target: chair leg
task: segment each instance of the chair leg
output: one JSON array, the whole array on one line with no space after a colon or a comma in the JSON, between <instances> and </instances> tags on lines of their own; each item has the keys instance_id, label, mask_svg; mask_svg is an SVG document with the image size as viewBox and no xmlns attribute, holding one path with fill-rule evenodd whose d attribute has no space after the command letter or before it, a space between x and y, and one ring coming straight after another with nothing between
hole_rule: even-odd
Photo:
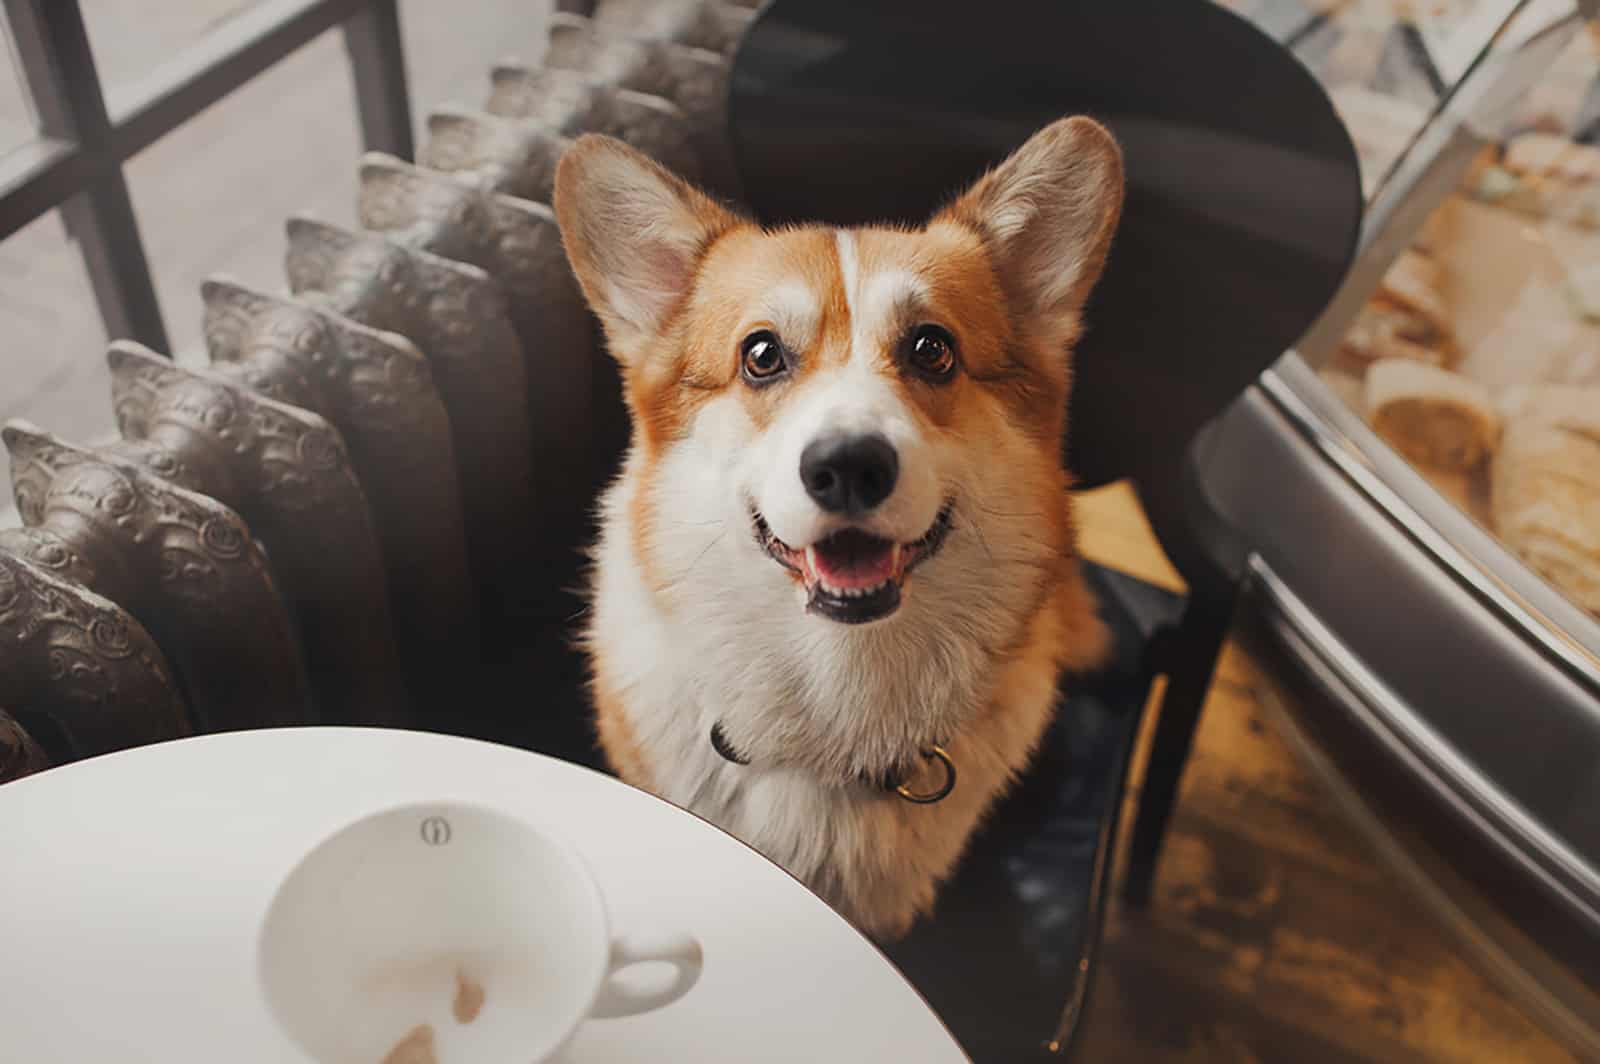
<instances>
[{"instance_id":1,"label":"chair leg","mask_svg":"<svg viewBox=\"0 0 1600 1064\"><path fill-rule=\"evenodd\" d=\"M1122 887L1124 901L1143 908L1150 898L1155 870L1181 778L1220 651L1231 623L1233 596L1193 594L1175 630L1171 630L1166 660L1156 665L1167 677L1167 686L1157 711L1155 730L1131 834L1129 857Z\"/></svg>"}]
</instances>

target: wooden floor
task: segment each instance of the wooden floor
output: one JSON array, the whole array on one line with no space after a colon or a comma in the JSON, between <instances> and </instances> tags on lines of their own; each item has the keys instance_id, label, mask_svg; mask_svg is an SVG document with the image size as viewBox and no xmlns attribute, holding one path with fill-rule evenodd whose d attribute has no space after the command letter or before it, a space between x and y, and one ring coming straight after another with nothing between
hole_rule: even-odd
<instances>
[{"instance_id":1,"label":"wooden floor","mask_svg":"<svg viewBox=\"0 0 1600 1064\"><path fill-rule=\"evenodd\" d=\"M1260 697L1259 676L1242 651L1229 646L1209 697L1149 909L1112 910L1096 992L1084 1032L1083 1061L1174 1062L1483 1062L1487 1064L1540 1064L1575 1060L1489 982L1389 873L1277 730L1276 719ZM1166 587L1181 588L1181 582L1156 545L1131 490L1116 485L1081 497L1086 555Z\"/></svg>"}]
</instances>

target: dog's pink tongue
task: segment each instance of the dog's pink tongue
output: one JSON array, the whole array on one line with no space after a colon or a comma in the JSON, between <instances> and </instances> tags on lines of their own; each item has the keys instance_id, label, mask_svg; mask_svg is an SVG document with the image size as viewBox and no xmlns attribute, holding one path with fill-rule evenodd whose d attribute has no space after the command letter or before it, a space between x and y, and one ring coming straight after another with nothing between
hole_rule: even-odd
<instances>
[{"instance_id":1,"label":"dog's pink tongue","mask_svg":"<svg viewBox=\"0 0 1600 1064\"><path fill-rule=\"evenodd\" d=\"M837 533L818 543L809 553L814 575L823 583L836 589L865 589L875 587L895 577L895 551L893 542L862 532L849 530Z\"/></svg>"}]
</instances>

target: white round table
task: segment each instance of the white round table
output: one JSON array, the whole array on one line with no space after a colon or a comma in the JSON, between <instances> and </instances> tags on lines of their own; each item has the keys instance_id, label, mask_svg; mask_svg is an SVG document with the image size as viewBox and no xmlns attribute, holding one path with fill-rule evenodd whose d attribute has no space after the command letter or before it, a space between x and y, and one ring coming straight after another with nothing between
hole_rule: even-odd
<instances>
[{"instance_id":1,"label":"white round table","mask_svg":"<svg viewBox=\"0 0 1600 1064\"><path fill-rule=\"evenodd\" d=\"M220 734L136 749L62 767L0 787L0 1058L29 1064L152 1061L160 1064L290 1062L305 1060L279 1030L260 995L255 972L255 935L274 891L292 865L324 835L367 812L417 799L473 799L560 829L587 858L607 898L615 927L688 929L703 942L705 962L701 981L680 1002L638 1017L586 1021L561 1060L575 1062L966 1061L965 1055L914 990L869 942L787 874L733 838L681 810L591 770L532 753L475 741L413 732L320 728Z\"/></svg>"}]
</instances>

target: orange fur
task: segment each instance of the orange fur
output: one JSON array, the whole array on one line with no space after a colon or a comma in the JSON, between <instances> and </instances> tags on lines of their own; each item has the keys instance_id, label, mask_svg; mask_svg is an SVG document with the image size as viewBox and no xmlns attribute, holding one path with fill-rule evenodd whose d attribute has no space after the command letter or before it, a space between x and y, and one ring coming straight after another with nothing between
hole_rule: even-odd
<instances>
[{"instance_id":1,"label":"orange fur","mask_svg":"<svg viewBox=\"0 0 1600 1064\"><path fill-rule=\"evenodd\" d=\"M597 735L603 752L613 770L622 778L634 786L646 790L652 790L647 758L624 711L621 698L614 693L604 676L602 668L597 664L593 671L591 690L596 712L595 721Z\"/></svg>"}]
</instances>

